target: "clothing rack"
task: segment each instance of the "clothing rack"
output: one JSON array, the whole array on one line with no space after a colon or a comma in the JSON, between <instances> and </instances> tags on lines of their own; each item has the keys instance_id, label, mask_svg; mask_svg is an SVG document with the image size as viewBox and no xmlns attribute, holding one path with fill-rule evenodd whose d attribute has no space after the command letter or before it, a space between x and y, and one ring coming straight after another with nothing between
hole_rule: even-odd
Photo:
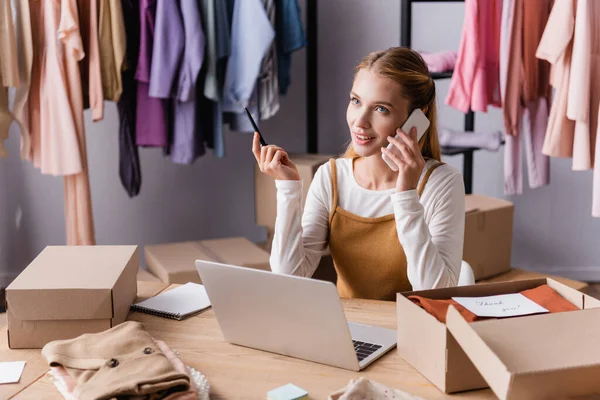
<instances>
[{"instance_id":1,"label":"clothing rack","mask_svg":"<svg viewBox=\"0 0 600 400\"><path fill-rule=\"evenodd\" d=\"M317 0L307 0L307 21L306 26L307 40L306 78L307 142L307 153L318 153L318 84L317 23L318 19ZM461 2L465 0L400 0L401 20L400 45L406 47L410 47L412 30L412 3L439 2ZM473 166L473 154L480 148L442 147L442 154L449 156L463 154L463 176L466 194L472 193ZM471 110L465 115L464 126L464 132L474 132L474 114ZM451 72L432 73L433 80L452 78L452 70Z\"/></svg>"},{"instance_id":2,"label":"clothing rack","mask_svg":"<svg viewBox=\"0 0 600 400\"><path fill-rule=\"evenodd\" d=\"M307 44L306 69L306 107L307 117L306 126L307 132L306 136L307 140L307 153L318 153L318 57L318 49L317 42L318 38L317 29L318 15L317 0L307 0L306 32Z\"/></svg>"}]
</instances>

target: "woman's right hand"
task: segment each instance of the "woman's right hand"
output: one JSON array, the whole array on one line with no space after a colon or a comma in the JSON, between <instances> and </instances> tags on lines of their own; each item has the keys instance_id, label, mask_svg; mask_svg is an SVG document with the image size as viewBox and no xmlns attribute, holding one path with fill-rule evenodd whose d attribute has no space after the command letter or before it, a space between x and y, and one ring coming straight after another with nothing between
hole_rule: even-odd
<instances>
[{"instance_id":1,"label":"woman's right hand","mask_svg":"<svg viewBox=\"0 0 600 400\"><path fill-rule=\"evenodd\" d=\"M259 136L257 132L254 133L252 150L261 171L277 180L300 180L300 176L297 168L294 163L290 160L288 154L280 147L274 145L260 146Z\"/></svg>"}]
</instances>

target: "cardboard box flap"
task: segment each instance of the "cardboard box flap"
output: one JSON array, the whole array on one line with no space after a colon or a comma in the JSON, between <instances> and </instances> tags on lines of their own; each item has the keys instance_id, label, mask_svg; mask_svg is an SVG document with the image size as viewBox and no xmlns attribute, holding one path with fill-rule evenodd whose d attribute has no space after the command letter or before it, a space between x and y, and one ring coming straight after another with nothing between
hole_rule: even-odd
<instances>
[{"instance_id":1,"label":"cardboard box flap","mask_svg":"<svg viewBox=\"0 0 600 400\"><path fill-rule=\"evenodd\" d=\"M451 306L448 309L446 319L446 326L456 340L494 392L500 398L506 398L512 378L511 374L501 360L490 348L467 321L462 317L455 307Z\"/></svg>"},{"instance_id":2,"label":"cardboard box flap","mask_svg":"<svg viewBox=\"0 0 600 400\"><path fill-rule=\"evenodd\" d=\"M597 344L600 336L600 309L585 310L555 313L543 314L514 318L476 322L471 325L477 333L503 361L509 370L517 374L571 368L587 365L600 365L600 348Z\"/></svg>"},{"instance_id":3,"label":"cardboard box flap","mask_svg":"<svg viewBox=\"0 0 600 400\"><path fill-rule=\"evenodd\" d=\"M548 283L550 279L545 278L535 279L510 282L507 286L507 282L491 283L485 283L466 286L462 286L436 289L402 292L401 294L406 297L413 295L434 299L447 299L453 296L473 297L480 296L486 296L513 293L532 288Z\"/></svg>"},{"instance_id":4,"label":"cardboard box flap","mask_svg":"<svg viewBox=\"0 0 600 400\"><path fill-rule=\"evenodd\" d=\"M588 296L579 291L571 289L570 287L551 278L546 278L546 284L560 295L565 299L575 306L580 309L589 308L594 308L591 303L589 307L585 307L585 298L590 296Z\"/></svg>"},{"instance_id":5,"label":"cardboard box flap","mask_svg":"<svg viewBox=\"0 0 600 400\"><path fill-rule=\"evenodd\" d=\"M7 289L6 294L7 307L15 317L22 321L47 320L99 319L109 319L113 317L112 289L86 289L63 289L43 290L27 289L21 290Z\"/></svg>"},{"instance_id":6,"label":"cardboard box flap","mask_svg":"<svg viewBox=\"0 0 600 400\"><path fill-rule=\"evenodd\" d=\"M269 264L269 253L257 246L249 240L243 237L236 237L232 238L226 238L211 240L204 240L199 243L211 257L214 261L239 266L249 266L265 264Z\"/></svg>"},{"instance_id":7,"label":"cardboard box flap","mask_svg":"<svg viewBox=\"0 0 600 400\"><path fill-rule=\"evenodd\" d=\"M543 385L532 385L526 383L536 380L540 382L546 379L555 383L562 394L577 393L582 389L563 387L557 384L561 378L561 372L565 372L564 379L570 374L595 368L600 368L600 348L597 343L600 332L600 312L598 308L576 311L528 316L513 318L478 321L469 324L454 307L450 307L447 316L447 327L459 344L475 365L498 397L502 399L516 397L517 393L510 394L514 388L521 395L526 392L530 398L536 398L540 392L547 393L548 388Z\"/></svg>"}]
</instances>

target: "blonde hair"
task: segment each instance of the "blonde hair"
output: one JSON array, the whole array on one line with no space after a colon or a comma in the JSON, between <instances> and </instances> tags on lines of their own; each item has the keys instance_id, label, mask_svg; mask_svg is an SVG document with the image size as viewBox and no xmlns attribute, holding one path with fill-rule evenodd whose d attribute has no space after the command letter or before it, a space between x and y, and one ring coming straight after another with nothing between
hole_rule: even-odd
<instances>
[{"instance_id":1,"label":"blonde hair","mask_svg":"<svg viewBox=\"0 0 600 400\"><path fill-rule=\"evenodd\" d=\"M371 53L364 58L356 68L355 75L362 69L368 69L385 77L397 83L401 91L401 96L410 102L408 114L419 107L426 115L430 122L430 126L419 142L421 153L425 158L431 158L441 161L441 149L439 144L437 128L437 117L435 85L429 73L428 67L419 53L406 47L394 47L386 50ZM360 157L349 144L343 157L354 158Z\"/></svg>"}]
</instances>

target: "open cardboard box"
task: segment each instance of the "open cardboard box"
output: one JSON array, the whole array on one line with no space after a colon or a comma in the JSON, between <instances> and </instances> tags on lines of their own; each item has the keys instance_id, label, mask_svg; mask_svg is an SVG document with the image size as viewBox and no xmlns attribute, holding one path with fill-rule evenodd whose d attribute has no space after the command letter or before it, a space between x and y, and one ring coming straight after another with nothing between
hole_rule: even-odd
<instances>
[{"instance_id":1,"label":"open cardboard box","mask_svg":"<svg viewBox=\"0 0 600 400\"><path fill-rule=\"evenodd\" d=\"M397 298L398 337L397 350L401 356L441 390L447 393L490 387L500 399L525 399L560 398L600 392L600 347L598 343L600 336L600 301L549 278L522 281L485 284L432 290L398 293ZM469 323L451 306L448 311L445 325L410 300L408 296L415 295L435 299L447 299L454 296L473 297L515 293L547 284L581 311L575 311L499 319L487 319Z\"/></svg>"}]
</instances>

